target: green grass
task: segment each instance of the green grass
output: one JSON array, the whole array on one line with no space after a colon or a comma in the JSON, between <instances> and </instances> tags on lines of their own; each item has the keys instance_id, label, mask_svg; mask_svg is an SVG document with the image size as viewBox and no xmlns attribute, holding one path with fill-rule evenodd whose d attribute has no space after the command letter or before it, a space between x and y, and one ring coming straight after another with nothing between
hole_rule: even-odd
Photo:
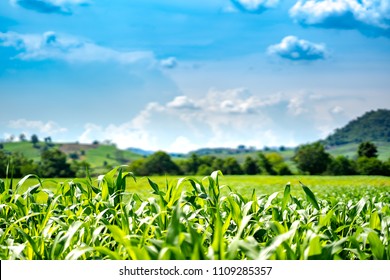
<instances>
[{"instance_id":1,"label":"green grass","mask_svg":"<svg viewBox=\"0 0 390 280\"><path fill-rule=\"evenodd\" d=\"M303 193L299 181L310 187L318 197L323 198L326 193L342 191L346 189L350 190L362 188L368 188L381 189L390 191L390 178L382 176L311 176L307 175L295 176L289 176L241 175L225 175L219 178L221 185L227 185L237 192L244 196L250 196L253 190L260 194L269 195L277 191L282 191L287 183L290 183L292 187L292 193L296 195L302 195ZM137 181L127 178L127 186L126 190L131 193L135 193L146 199L151 196L152 190L148 182L148 178L160 185L164 185L168 182L170 184L176 184L183 176L177 176L170 175L166 176L159 176L137 177ZM42 179L44 187L55 191L58 183L65 182L74 179L54 178L49 179ZM37 179L27 179L20 191L24 191L28 188L38 183ZM205 176L186 176L189 178L193 178L200 180ZM16 178L14 182L14 186L21 180Z\"/></svg>"},{"instance_id":2,"label":"green grass","mask_svg":"<svg viewBox=\"0 0 390 280\"><path fill-rule=\"evenodd\" d=\"M119 149L112 145L108 145L100 144L96 145L71 143L57 143L53 144L53 148L58 148L66 154L75 153L79 154L79 159L87 161L96 172L100 172L108 170L105 166L117 166L141 158L142 156L129 151ZM19 152L29 159L32 159L37 162L41 160L41 149L33 147L32 143L28 142L8 142L3 144L5 151L13 152ZM41 142L37 144L42 147L46 145L45 143ZM81 155L81 151L85 151L85 155Z\"/></svg>"},{"instance_id":3,"label":"green grass","mask_svg":"<svg viewBox=\"0 0 390 280\"><path fill-rule=\"evenodd\" d=\"M269 195L278 191L282 191L287 183L291 183L293 194L299 196L304 194L300 186L299 181L309 186L318 197L322 198L331 192L337 192L350 191L356 189L366 188L381 189L390 191L390 178L382 176L287 176L271 176L257 175L253 176L247 175L225 175L220 178L221 185L227 185L237 192L244 196L250 196L253 190L260 194ZM149 198L153 194L148 181L148 177L159 185L164 185L168 182L170 184L175 184L183 177L170 175L168 176L160 176L138 177L136 181L128 178L127 187L127 192L134 193L145 199ZM55 178L49 179L42 179L45 188L55 191L59 182L66 182L73 179ZM38 183L37 179L28 179L22 186L21 191L25 191L30 187ZM205 176L188 176L188 178L194 178L200 180ZM16 178L14 182L14 186L21 180Z\"/></svg>"},{"instance_id":4,"label":"green grass","mask_svg":"<svg viewBox=\"0 0 390 280\"><path fill-rule=\"evenodd\" d=\"M222 176L217 171L206 177L186 178L166 177L134 178L132 174L117 168L96 178L43 180L35 176L18 180L0 180L0 259L44 260L103 259L150 259L161 260L190 259L199 260L206 259L225 260L264 259L299 260L318 259L375 260L390 259L390 178L360 176L354 177L272 176Z\"/></svg>"},{"instance_id":5,"label":"green grass","mask_svg":"<svg viewBox=\"0 0 390 280\"><path fill-rule=\"evenodd\" d=\"M104 162L111 166L114 166L126 163L141 158L141 156L133 153L129 151L119 150L113 145L100 145L96 148L87 150L85 160L90 163L92 168L100 167L104 165Z\"/></svg>"},{"instance_id":6,"label":"green grass","mask_svg":"<svg viewBox=\"0 0 390 280\"><path fill-rule=\"evenodd\" d=\"M40 161L41 151L39 148L35 148L31 142L8 142L3 144L4 146L4 150L14 153L17 152L21 153L26 157L35 161ZM37 144L41 146L45 145L45 144L41 142ZM55 145L56 148L59 145Z\"/></svg>"},{"instance_id":7,"label":"green grass","mask_svg":"<svg viewBox=\"0 0 390 280\"><path fill-rule=\"evenodd\" d=\"M327 150L331 155L336 156L343 155L348 157L351 159L353 159L357 157L357 152L359 144L356 144L352 143L354 144L349 144L333 147ZM387 161L390 157L390 147L389 143L383 142L372 142L377 146L378 150L378 159L382 160L383 161Z\"/></svg>"}]
</instances>

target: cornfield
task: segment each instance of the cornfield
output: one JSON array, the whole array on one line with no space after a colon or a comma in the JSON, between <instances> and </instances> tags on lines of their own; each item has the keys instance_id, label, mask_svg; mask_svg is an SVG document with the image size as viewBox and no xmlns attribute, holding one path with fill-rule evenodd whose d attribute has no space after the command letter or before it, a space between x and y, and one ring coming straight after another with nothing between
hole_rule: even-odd
<instances>
[{"instance_id":1,"label":"cornfield","mask_svg":"<svg viewBox=\"0 0 390 280\"><path fill-rule=\"evenodd\" d=\"M289 183L271 195L259 194L254 191L249 197L244 197L226 185L220 185L219 178L222 174L216 171L202 179L187 177L161 187L148 178L152 194L147 199L126 191L129 177L136 181L135 176L120 166L93 180L89 177L59 182L55 191L45 188L46 181L34 175L27 176L14 185L11 179L0 179L0 259L7 260L174 260L252 260L256 259L299 260L320 259L375 260L390 259L390 192L363 188L349 193L330 193L320 199L305 185L293 186ZM30 177L36 179L38 183L21 192L23 186ZM292 196L291 188L302 188L304 196Z\"/></svg>"}]
</instances>

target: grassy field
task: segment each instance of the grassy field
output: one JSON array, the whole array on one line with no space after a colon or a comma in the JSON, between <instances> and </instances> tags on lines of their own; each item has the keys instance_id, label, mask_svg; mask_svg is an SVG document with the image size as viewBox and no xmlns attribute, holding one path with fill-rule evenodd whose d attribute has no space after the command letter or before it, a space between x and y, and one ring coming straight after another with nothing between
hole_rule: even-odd
<instances>
[{"instance_id":1,"label":"grassy field","mask_svg":"<svg viewBox=\"0 0 390 280\"><path fill-rule=\"evenodd\" d=\"M283 259L294 260L324 259L329 260L390 260L390 180L386 177L369 177L365 176L347 177L291 176L222 176L217 172L202 178L155 177L134 179L132 175L117 168L96 178L72 179L44 179L0 180L0 259L43 260L135 259L172 260L178 259L209 260Z\"/></svg>"},{"instance_id":2,"label":"grassy field","mask_svg":"<svg viewBox=\"0 0 390 280\"><path fill-rule=\"evenodd\" d=\"M334 156L344 155L352 159L356 157L359 144L345 144L347 145L343 145L327 149L327 152ZM378 158L383 161L389 160L390 156L390 147L389 143L383 142L373 142L378 148Z\"/></svg>"},{"instance_id":3,"label":"grassy field","mask_svg":"<svg viewBox=\"0 0 390 280\"><path fill-rule=\"evenodd\" d=\"M315 195L321 198L325 197L330 193L334 193L357 192L361 190L373 189L379 191L390 191L390 178L382 176L307 176L303 175L299 176L283 176L245 175L226 175L219 178L221 186L228 186L233 190L245 197L250 196L254 190L259 194L269 195L275 192L282 192L287 183L291 184L291 193L298 196L304 195L299 181L311 188ZM149 198L152 194L153 190L148 182L148 178L159 185L176 185L179 179L184 178L181 176L149 176L147 177L137 177L135 182L132 178L126 178L126 191L129 193L135 193L144 199ZM75 179L53 178L42 179L43 186L55 192L59 183L73 181ZM30 178L26 181L20 190L21 192L38 183L37 179ZM186 178L193 178L200 180L205 176L189 176ZM227 193L230 189L227 187L222 187L222 193ZM15 186L21 179L14 179ZM184 184L184 188L190 188L190 184Z\"/></svg>"}]
</instances>

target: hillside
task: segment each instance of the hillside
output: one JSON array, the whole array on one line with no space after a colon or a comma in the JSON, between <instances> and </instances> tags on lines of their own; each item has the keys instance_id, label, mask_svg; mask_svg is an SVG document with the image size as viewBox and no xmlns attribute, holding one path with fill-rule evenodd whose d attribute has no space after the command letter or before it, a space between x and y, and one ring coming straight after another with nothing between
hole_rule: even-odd
<instances>
[{"instance_id":1,"label":"hillside","mask_svg":"<svg viewBox=\"0 0 390 280\"><path fill-rule=\"evenodd\" d=\"M351 121L345 126L341 128L336 130L333 134L329 135L324 141L325 144L330 147L351 144L357 144L366 141L386 143L390 143L390 110L384 109L380 109L375 111L370 111L361 116L356 119Z\"/></svg>"},{"instance_id":2,"label":"hillside","mask_svg":"<svg viewBox=\"0 0 390 280\"><path fill-rule=\"evenodd\" d=\"M67 155L69 159L84 160L91 164L92 169L106 166L115 166L128 163L130 161L140 158L142 156L132 152L118 149L115 145L93 144L65 143L52 143L49 145L53 148L58 148ZM3 143L3 151L14 153L17 152L21 153L28 158L39 162L42 150L47 144L43 142L38 143L35 148L32 143L27 141L25 142L9 142Z\"/></svg>"}]
</instances>

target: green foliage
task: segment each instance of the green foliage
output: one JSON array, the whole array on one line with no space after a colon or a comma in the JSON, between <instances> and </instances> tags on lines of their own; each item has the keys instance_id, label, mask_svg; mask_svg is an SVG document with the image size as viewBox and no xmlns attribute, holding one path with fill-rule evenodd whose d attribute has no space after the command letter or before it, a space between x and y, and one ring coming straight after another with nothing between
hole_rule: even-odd
<instances>
[{"instance_id":1,"label":"green foliage","mask_svg":"<svg viewBox=\"0 0 390 280\"><path fill-rule=\"evenodd\" d=\"M8 165L12 170L13 177L15 177L19 178L32 173L37 173L38 171L38 164L36 164L33 160L29 159L28 159L22 154L18 152L13 154L7 153L1 150L0 151L0 178L2 178L6 177L6 173L7 167Z\"/></svg>"},{"instance_id":2,"label":"green foliage","mask_svg":"<svg viewBox=\"0 0 390 280\"><path fill-rule=\"evenodd\" d=\"M293 158L294 162L296 163L298 167L301 171L309 173L311 175L321 174L325 172L329 163L331 159L329 154L325 150L323 145L318 142L314 142L316 143L299 146Z\"/></svg>"},{"instance_id":3,"label":"green foliage","mask_svg":"<svg viewBox=\"0 0 390 280\"><path fill-rule=\"evenodd\" d=\"M357 174L356 165L357 164L353 161L344 156L337 156L336 158L332 158L331 161L328 166L327 172L328 174L337 175L353 175Z\"/></svg>"},{"instance_id":4,"label":"green foliage","mask_svg":"<svg viewBox=\"0 0 390 280\"><path fill-rule=\"evenodd\" d=\"M275 171L273 166L270 160L266 157L264 153L260 152L258 154L259 161L259 165L260 169L261 170L263 174L272 175L276 175L276 171Z\"/></svg>"},{"instance_id":5,"label":"green foliage","mask_svg":"<svg viewBox=\"0 0 390 280\"><path fill-rule=\"evenodd\" d=\"M275 176L276 175L291 175L292 173L290 169L284 161L283 157L278 153L273 152L266 155L266 157L269 163L272 167L271 169L273 170Z\"/></svg>"},{"instance_id":6,"label":"green foliage","mask_svg":"<svg viewBox=\"0 0 390 280\"><path fill-rule=\"evenodd\" d=\"M389 192L383 189L355 188L350 191L328 192L324 189L321 198L306 185L296 186L289 183L271 195L258 194L253 190L249 196L243 196L229 187L220 184L220 172L216 171L201 179L186 177L170 183L158 184L148 178L149 186L152 194L143 199L136 193L127 192L128 182L136 183L132 173L123 171L124 167L118 167L94 179L90 178L59 181L54 191L46 188L48 182L33 175L23 178L14 188L10 180L0 180L0 260L170 260L309 260L314 259L331 260L335 259L356 260L390 260L390 207ZM305 197L294 196L294 188L302 189ZM37 183L27 189L23 185L31 178Z\"/></svg>"},{"instance_id":7,"label":"green foliage","mask_svg":"<svg viewBox=\"0 0 390 280\"><path fill-rule=\"evenodd\" d=\"M357 170L359 174L366 175L383 175L390 176L390 170L388 165L382 162L376 158L374 157L359 157L357 161Z\"/></svg>"},{"instance_id":8,"label":"green foliage","mask_svg":"<svg viewBox=\"0 0 390 280\"><path fill-rule=\"evenodd\" d=\"M238 175L243 174L241 167L235 158L231 157L226 158L223 165L223 170L225 174L236 174Z\"/></svg>"},{"instance_id":9,"label":"green foliage","mask_svg":"<svg viewBox=\"0 0 390 280\"><path fill-rule=\"evenodd\" d=\"M57 149L50 149L42 152L40 165L39 168L41 176L46 178L65 177L63 178L75 176L75 172L70 168L70 164L67 161L66 154Z\"/></svg>"},{"instance_id":10,"label":"green foliage","mask_svg":"<svg viewBox=\"0 0 390 280\"><path fill-rule=\"evenodd\" d=\"M146 158L135 161L131 163L130 168L138 175L160 175L169 174L174 175L181 174L181 171L179 167L176 163L172 161L171 157L166 153L162 151L159 151Z\"/></svg>"},{"instance_id":11,"label":"green foliage","mask_svg":"<svg viewBox=\"0 0 390 280\"><path fill-rule=\"evenodd\" d=\"M378 151L376 145L370 142L363 142L359 144L358 149L358 155L359 157L376 158L378 157Z\"/></svg>"},{"instance_id":12,"label":"green foliage","mask_svg":"<svg viewBox=\"0 0 390 280\"><path fill-rule=\"evenodd\" d=\"M243 171L245 174L252 175L258 174L260 170L258 165L257 163L252 157L248 156L247 156L243 164Z\"/></svg>"},{"instance_id":13,"label":"green foliage","mask_svg":"<svg viewBox=\"0 0 390 280\"><path fill-rule=\"evenodd\" d=\"M31 143L35 146L38 144L39 140L38 136L35 134L34 133L31 137Z\"/></svg>"}]
</instances>

